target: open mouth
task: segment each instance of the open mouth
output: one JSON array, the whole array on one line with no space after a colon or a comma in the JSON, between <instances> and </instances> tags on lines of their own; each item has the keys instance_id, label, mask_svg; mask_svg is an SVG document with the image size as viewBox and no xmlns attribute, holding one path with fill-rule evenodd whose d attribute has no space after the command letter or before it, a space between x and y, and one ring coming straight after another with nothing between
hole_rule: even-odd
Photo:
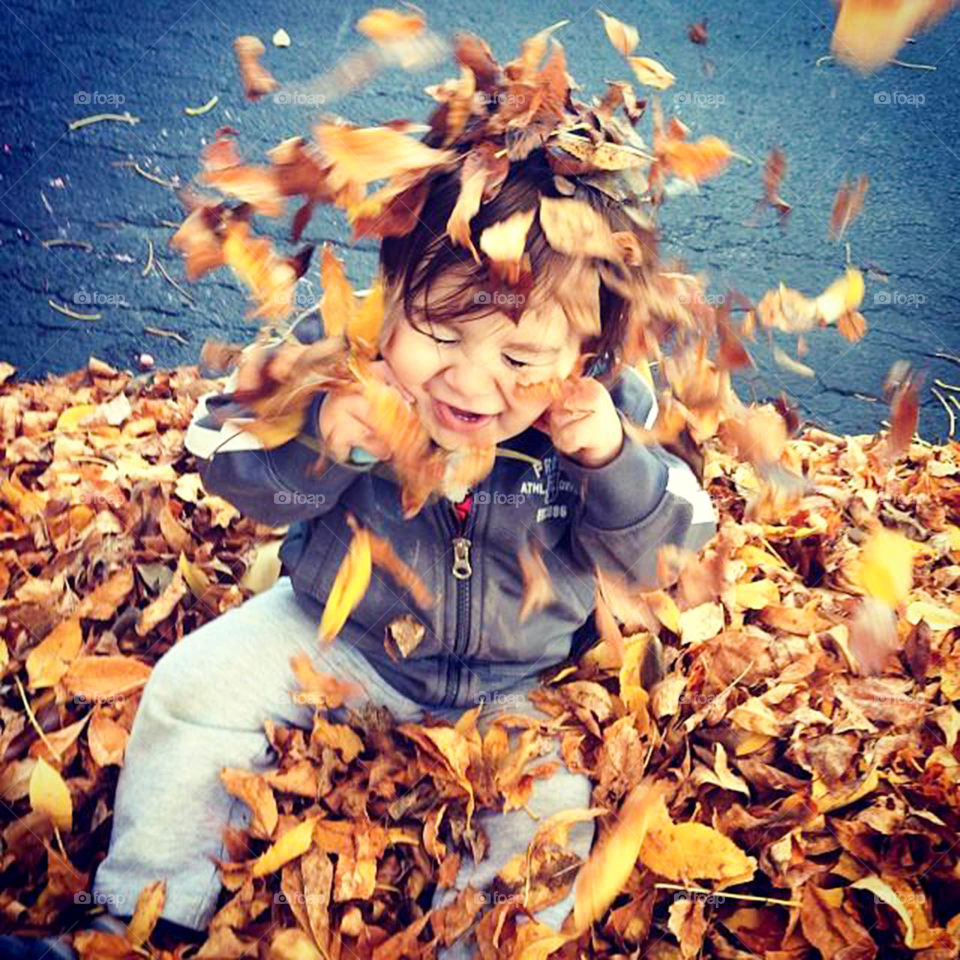
<instances>
[{"instance_id":1,"label":"open mouth","mask_svg":"<svg viewBox=\"0 0 960 960\"><path fill-rule=\"evenodd\" d=\"M447 404L434 398L433 402L437 417L444 425L457 430L466 430L478 428L493 419L492 415L478 414Z\"/></svg>"}]
</instances>

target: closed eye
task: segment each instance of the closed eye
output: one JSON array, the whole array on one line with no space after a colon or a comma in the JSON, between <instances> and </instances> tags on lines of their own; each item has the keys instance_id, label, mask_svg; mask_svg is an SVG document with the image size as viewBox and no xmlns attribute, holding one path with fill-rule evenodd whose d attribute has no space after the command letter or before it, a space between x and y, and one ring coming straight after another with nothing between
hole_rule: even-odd
<instances>
[{"instance_id":1,"label":"closed eye","mask_svg":"<svg viewBox=\"0 0 960 960\"><path fill-rule=\"evenodd\" d=\"M528 362L517 360L504 354L504 360L512 367L518 369L527 367L533 365ZM447 345L451 345L461 342L456 339L447 340L430 333L425 334L438 344Z\"/></svg>"}]
</instances>

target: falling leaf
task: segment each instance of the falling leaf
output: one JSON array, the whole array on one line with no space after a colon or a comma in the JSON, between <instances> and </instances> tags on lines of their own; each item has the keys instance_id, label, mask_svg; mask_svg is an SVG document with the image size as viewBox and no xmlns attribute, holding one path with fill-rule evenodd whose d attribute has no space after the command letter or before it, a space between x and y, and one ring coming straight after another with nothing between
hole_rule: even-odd
<instances>
[{"instance_id":1,"label":"falling leaf","mask_svg":"<svg viewBox=\"0 0 960 960\"><path fill-rule=\"evenodd\" d=\"M319 639L323 642L327 642L337 636L350 615L365 594L370 582L372 570L372 561L370 535L369 530L362 528L355 531L330 590L322 616L319 631Z\"/></svg>"},{"instance_id":2,"label":"falling leaf","mask_svg":"<svg viewBox=\"0 0 960 960\"><path fill-rule=\"evenodd\" d=\"M910 36L935 24L952 8L955 0L895 0L879 3L868 0L842 0L835 24L831 44L831 53L841 62L848 64L862 73L871 73L891 59Z\"/></svg>"},{"instance_id":3,"label":"falling leaf","mask_svg":"<svg viewBox=\"0 0 960 960\"><path fill-rule=\"evenodd\" d=\"M536 542L527 542L518 555L523 583L523 592L519 615L520 622L524 623L532 613L539 612L549 605L553 599L553 589L550 577Z\"/></svg>"},{"instance_id":4,"label":"falling leaf","mask_svg":"<svg viewBox=\"0 0 960 960\"><path fill-rule=\"evenodd\" d=\"M620 248L614 238L610 227L600 214L584 201L540 196L539 221L548 242L553 249L569 256L587 256L604 258L616 261L620 259Z\"/></svg>"},{"instance_id":5,"label":"falling leaf","mask_svg":"<svg viewBox=\"0 0 960 960\"><path fill-rule=\"evenodd\" d=\"M822 321L827 324L834 323L842 316L858 308L862 302L864 294L864 284L863 277L860 271L854 268L847 268L845 275L832 283L827 288L816 300L816 307Z\"/></svg>"},{"instance_id":6,"label":"falling leaf","mask_svg":"<svg viewBox=\"0 0 960 960\"><path fill-rule=\"evenodd\" d=\"M384 8L377 8L370 11L358 20L355 27L358 32L379 43L387 43L417 35L422 32L425 26L425 19L422 11L410 5L407 11Z\"/></svg>"},{"instance_id":7,"label":"falling leaf","mask_svg":"<svg viewBox=\"0 0 960 960\"><path fill-rule=\"evenodd\" d=\"M528 232L537 210L531 209L514 213L504 220L484 229L480 237L479 244L482 251L490 258L498 272L506 278L509 284L514 285L518 283L521 273L521 265Z\"/></svg>"},{"instance_id":8,"label":"falling leaf","mask_svg":"<svg viewBox=\"0 0 960 960\"><path fill-rule=\"evenodd\" d=\"M855 221L861 212L866 193L869 187L869 178L865 175L860 175L854 183L850 184L845 180L838 189L834 199L830 220L830 238L838 241L842 240L847 228Z\"/></svg>"},{"instance_id":9,"label":"falling leaf","mask_svg":"<svg viewBox=\"0 0 960 960\"><path fill-rule=\"evenodd\" d=\"M607 36L614 47L623 57L629 57L639 42L639 33L635 27L627 24L601 11L596 10L602 19Z\"/></svg>"},{"instance_id":10,"label":"falling leaf","mask_svg":"<svg viewBox=\"0 0 960 960\"><path fill-rule=\"evenodd\" d=\"M913 571L914 549L909 539L899 533L880 527L870 536L860 553L857 578L864 591L889 607L895 608L907 598L913 583Z\"/></svg>"},{"instance_id":11,"label":"falling leaf","mask_svg":"<svg viewBox=\"0 0 960 960\"><path fill-rule=\"evenodd\" d=\"M603 915L608 907L622 890L634 867L649 830L662 804L663 785L647 778L632 789L622 805L615 827L606 836L603 842L595 848L577 875L575 891L574 918L575 930L584 930Z\"/></svg>"},{"instance_id":12,"label":"falling leaf","mask_svg":"<svg viewBox=\"0 0 960 960\"><path fill-rule=\"evenodd\" d=\"M332 165L327 177L333 189L339 189L350 183L365 184L422 168L432 168L455 159L453 153L429 147L389 127L360 128L330 124L319 124L315 130L316 141L327 163Z\"/></svg>"},{"instance_id":13,"label":"falling leaf","mask_svg":"<svg viewBox=\"0 0 960 960\"><path fill-rule=\"evenodd\" d=\"M718 175L724 171L733 154L728 144L717 137L711 135L702 138L694 143L688 143L681 140L667 140L660 150L667 170L683 178L698 182Z\"/></svg>"},{"instance_id":14,"label":"falling leaf","mask_svg":"<svg viewBox=\"0 0 960 960\"><path fill-rule=\"evenodd\" d=\"M260 58L265 52L265 47L261 40L253 35L238 36L234 41L233 48L240 72L246 98L253 101L275 90L280 85L260 63Z\"/></svg>"},{"instance_id":15,"label":"falling leaf","mask_svg":"<svg viewBox=\"0 0 960 960\"><path fill-rule=\"evenodd\" d=\"M665 90L674 84L676 77L655 59L644 57L627 56L627 60L639 82L659 90Z\"/></svg>"},{"instance_id":16,"label":"falling leaf","mask_svg":"<svg viewBox=\"0 0 960 960\"><path fill-rule=\"evenodd\" d=\"M73 815L73 806L70 793L60 773L43 759L39 757L30 778L29 791L30 806L33 810L48 816L55 826L67 832L72 829Z\"/></svg>"}]
</instances>

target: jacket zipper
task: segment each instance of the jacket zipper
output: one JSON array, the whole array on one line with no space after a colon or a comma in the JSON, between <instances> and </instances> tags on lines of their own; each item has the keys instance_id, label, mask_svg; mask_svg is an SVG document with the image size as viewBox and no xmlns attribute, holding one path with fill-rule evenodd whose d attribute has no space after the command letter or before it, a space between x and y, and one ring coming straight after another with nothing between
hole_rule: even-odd
<instances>
[{"instance_id":1,"label":"jacket zipper","mask_svg":"<svg viewBox=\"0 0 960 960\"><path fill-rule=\"evenodd\" d=\"M465 521L460 519L451 503L449 509L453 516L444 510L452 534L453 560L451 571L456 581L456 607L454 660L447 674L444 705L451 706L459 694L461 669L458 659L465 653L469 640L471 584L472 569L470 551L472 544L468 534L472 533L476 518L475 504L472 502ZM471 496L476 497L476 491L472 491Z\"/></svg>"}]
</instances>

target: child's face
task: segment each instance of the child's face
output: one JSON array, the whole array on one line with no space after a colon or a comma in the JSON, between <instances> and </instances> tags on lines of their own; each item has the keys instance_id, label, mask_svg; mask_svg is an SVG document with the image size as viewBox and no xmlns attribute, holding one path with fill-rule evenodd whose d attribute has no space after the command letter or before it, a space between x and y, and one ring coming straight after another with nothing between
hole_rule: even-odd
<instances>
[{"instance_id":1,"label":"child's face","mask_svg":"<svg viewBox=\"0 0 960 960\"><path fill-rule=\"evenodd\" d=\"M421 315L407 318L398 297L388 297L387 337L380 350L400 383L415 402L422 422L433 440L442 448L453 449L471 444L495 444L519 434L531 426L551 403L549 399L526 396L518 387L569 376L580 353L582 335L571 327L560 305L552 300L524 313L517 324L501 312L460 322L427 324ZM440 276L433 289L438 299L446 294L454 281ZM450 405L483 417L472 421L457 419Z\"/></svg>"}]
</instances>

